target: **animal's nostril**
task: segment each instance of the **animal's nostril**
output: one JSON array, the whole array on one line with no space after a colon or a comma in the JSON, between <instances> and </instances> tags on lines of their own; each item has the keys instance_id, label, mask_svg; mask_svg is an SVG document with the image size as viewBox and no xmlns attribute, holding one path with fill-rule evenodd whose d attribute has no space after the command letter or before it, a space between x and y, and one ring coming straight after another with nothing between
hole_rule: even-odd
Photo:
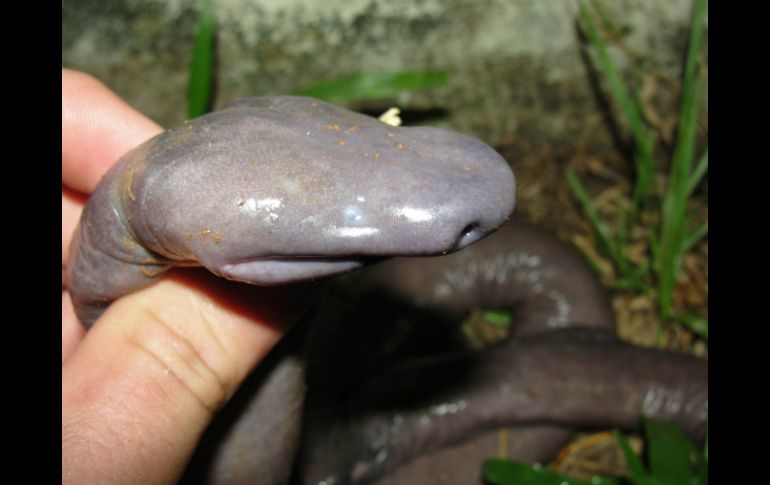
<instances>
[{"instance_id":1,"label":"animal's nostril","mask_svg":"<svg viewBox=\"0 0 770 485\"><path fill-rule=\"evenodd\" d=\"M484 232L478 224L474 223L466 226L460 233L457 239L455 244L455 248L459 250L479 240L484 236Z\"/></svg>"}]
</instances>

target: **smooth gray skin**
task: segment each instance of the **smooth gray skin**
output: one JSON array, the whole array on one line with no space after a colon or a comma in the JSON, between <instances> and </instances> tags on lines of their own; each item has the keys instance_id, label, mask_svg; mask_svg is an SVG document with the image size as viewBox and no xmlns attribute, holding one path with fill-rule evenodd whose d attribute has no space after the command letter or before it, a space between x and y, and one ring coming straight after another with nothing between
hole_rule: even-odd
<instances>
[{"instance_id":1,"label":"smooth gray skin","mask_svg":"<svg viewBox=\"0 0 770 485\"><path fill-rule=\"evenodd\" d=\"M431 359L407 365L373 379L357 393L350 406L351 414L317 436L321 442L314 443L313 459L326 458L324 465L334 464L331 469L319 470L306 483L318 483L331 477L344 477L333 483L367 483L421 455L474 437L483 432L511 425L545 423L566 426L634 428L643 414L660 420L676 422L692 435L702 437L708 413L707 368L705 364L687 356L638 348L593 335L597 331L581 329L584 334L568 329L523 338L503 351L493 351L484 356Z\"/></svg>"},{"instance_id":2,"label":"smooth gray skin","mask_svg":"<svg viewBox=\"0 0 770 485\"><path fill-rule=\"evenodd\" d=\"M297 480L302 483L424 483L459 484L478 483L481 461L497 454L494 435L499 428L511 426L509 456L530 461L548 460L577 426L634 428L642 414L680 424L693 438L702 439L708 414L708 366L705 360L669 352L638 348L619 342L614 335L612 314L606 294L578 252L539 229L513 219L489 237L463 251L439 258L393 259L353 277L347 298L356 302L347 319L336 312L313 327L308 366L308 406ZM473 308L511 309L515 323L511 340L481 352L468 352L450 344L444 349L430 348L430 343L452 333L452 323L461 320ZM420 338L414 350L400 351ZM397 358L387 362L387 354L397 354ZM400 336L392 329L405 328ZM426 333L425 325L437 327Z\"/></svg>"},{"instance_id":3,"label":"smooth gray skin","mask_svg":"<svg viewBox=\"0 0 770 485\"><path fill-rule=\"evenodd\" d=\"M369 117L314 99L298 97L267 97L237 100L214 112L162 133L124 156L104 177L86 206L72 244L68 276L69 288L78 318L89 326L114 299L146 285L173 265L202 265L224 278L260 285L284 284L343 273L383 257L444 254L467 246L497 228L512 213L515 197L515 179L507 163L485 143L458 133L430 127L394 127Z\"/></svg>"}]
</instances>

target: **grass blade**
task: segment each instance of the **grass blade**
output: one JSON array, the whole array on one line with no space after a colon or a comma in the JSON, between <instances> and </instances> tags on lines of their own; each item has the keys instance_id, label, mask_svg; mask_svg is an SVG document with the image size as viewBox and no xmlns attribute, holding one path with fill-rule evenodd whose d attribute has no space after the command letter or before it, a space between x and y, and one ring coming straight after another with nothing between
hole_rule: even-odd
<instances>
[{"instance_id":1,"label":"grass blade","mask_svg":"<svg viewBox=\"0 0 770 485\"><path fill-rule=\"evenodd\" d=\"M599 64L607 79L612 93L629 123L630 130L638 146L646 145L647 137L647 131L644 126L640 110L629 94L621 77L610 56L606 45L597 30L593 17L581 1L580 8L580 16L590 41L596 51Z\"/></svg>"},{"instance_id":2,"label":"grass blade","mask_svg":"<svg viewBox=\"0 0 770 485\"><path fill-rule=\"evenodd\" d=\"M659 270L659 286L661 314L667 319L671 313L671 304L676 278L680 268L681 259L685 251L686 227L686 212L692 157L695 140L695 122L699 108L700 93L704 84L700 77L695 83L694 93L685 93L684 106L682 112L679 140L675 149L667 188L662 207L660 235L659 259L657 263Z\"/></svg>"},{"instance_id":3,"label":"grass blade","mask_svg":"<svg viewBox=\"0 0 770 485\"><path fill-rule=\"evenodd\" d=\"M685 238L683 251L686 252L690 250L704 237L708 234L708 221L706 221L694 231Z\"/></svg>"},{"instance_id":4,"label":"grass blade","mask_svg":"<svg viewBox=\"0 0 770 485\"><path fill-rule=\"evenodd\" d=\"M578 178L571 171L567 172L568 181L597 232L596 243L601 254L609 258L618 274L615 287L649 292L648 282L653 281L657 286L659 315L664 324L671 319L674 293L685 253L708 234L708 222L693 230L687 208L688 200L708 170L708 152L707 148L693 170L700 109L705 91L707 71L699 66L705 35L706 0L695 0L688 49L684 69L676 139L665 189L659 194L656 183L657 171L653 160L657 131L649 128L643 122L641 98L627 86L637 86L641 83L636 77L626 85L611 57L603 37L618 35L610 20L602 9L600 0L591 0L591 12L584 0L579 1L579 17L581 28L588 40L614 105L619 107L618 115L623 116L634 144L635 179L630 208L620 208L613 233L597 212ZM627 258L626 251L629 242L633 240L634 230L641 224L647 225L650 260L638 267ZM652 210L658 211L656 221L645 223L638 219ZM707 334L705 320L690 320L700 334ZM605 31L601 32L597 26L601 23Z\"/></svg>"},{"instance_id":5,"label":"grass blade","mask_svg":"<svg viewBox=\"0 0 770 485\"><path fill-rule=\"evenodd\" d=\"M339 79L320 82L296 93L303 96L309 96L340 104L357 101L382 99L391 98L404 91L412 91L442 86L447 84L450 76L444 71L398 71L396 72L362 72L350 75Z\"/></svg>"},{"instance_id":6,"label":"grass blade","mask_svg":"<svg viewBox=\"0 0 770 485\"><path fill-rule=\"evenodd\" d=\"M627 122L636 146L635 164L636 168L636 181L632 203L629 227L634 227L640 208L648 205L655 168L653 163L652 156L654 145L654 133L648 131L645 127L639 106L630 96L621 77L610 56L607 47L598 32L592 16L588 11L583 2L580 3L580 14L584 29L597 54L599 64L607 79L611 93L620 106Z\"/></svg>"},{"instance_id":7,"label":"grass blade","mask_svg":"<svg viewBox=\"0 0 770 485\"><path fill-rule=\"evenodd\" d=\"M704 316L685 314L675 315L675 319L689 328L696 334L705 340L708 340L708 319Z\"/></svg>"},{"instance_id":8,"label":"grass blade","mask_svg":"<svg viewBox=\"0 0 770 485\"><path fill-rule=\"evenodd\" d=\"M649 263L629 270L626 274L621 276L615 284L618 289L624 289L633 290L647 295L651 289L649 285L644 282L643 278L648 272L650 268Z\"/></svg>"},{"instance_id":9,"label":"grass blade","mask_svg":"<svg viewBox=\"0 0 770 485\"><path fill-rule=\"evenodd\" d=\"M627 220L626 216L627 212L626 208L623 204L619 204L617 208L618 212L617 217L616 245L621 251L626 247L627 237L625 236L630 235L630 230L627 225Z\"/></svg>"},{"instance_id":10,"label":"grass blade","mask_svg":"<svg viewBox=\"0 0 770 485\"><path fill-rule=\"evenodd\" d=\"M592 200L574 172L568 169L567 174L568 182L579 201L588 215L597 233L599 246L605 254L605 256L609 257L623 273L628 266L622 251L615 245L611 231L601 216L594 207Z\"/></svg>"},{"instance_id":11,"label":"grass blade","mask_svg":"<svg viewBox=\"0 0 770 485\"><path fill-rule=\"evenodd\" d=\"M698 63L703 36L706 0L697 0L695 5L685 68L677 141L674 150L667 187L662 206L658 257L655 266L658 270L660 306L661 315L667 320L671 314L671 305L676 277L680 268L681 259L687 247L686 241L693 241L686 233L686 203L691 192L693 176L703 170L701 162L693 173L692 166L695 143L697 122L705 81L704 77L699 75Z\"/></svg>"},{"instance_id":12,"label":"grass blade","mask_svg":"<svg viewBox=\"0 0 770 485\"><path fill-rule=\"evenodd\" d=\"M688 197L692 194L703 176L708 169L708 148L706 148L694 171L692 173L688 182L688 188L687 193Z\"/></svg>"},{"instance_id":13,"label":"grass blade","mask_svg":"<svg viewBox=\"0 0 770 485\"><path fill-rule=\"evenodd\" d=\"M692 89L692 85L695 78L698 67L700 54L703 40L705 16L707 11L707 0L697 0L694 6L690 36L684 74L683 92L690 92Z\"/></svg>"},{"instance_id":14,"label":"grass blade","mask_svg":"<svg viewBox=\"0 0 770 485\"><path fill-rule=\"evenodd\" d=\"M201 15L189 70L189 77L187 94L188 104L188 118L195 118L208 112L211 108L212 96L212 84L214 68L214 40L216 27L213 10L212 0L203 0Z\"/></svg>"}]
</instances>

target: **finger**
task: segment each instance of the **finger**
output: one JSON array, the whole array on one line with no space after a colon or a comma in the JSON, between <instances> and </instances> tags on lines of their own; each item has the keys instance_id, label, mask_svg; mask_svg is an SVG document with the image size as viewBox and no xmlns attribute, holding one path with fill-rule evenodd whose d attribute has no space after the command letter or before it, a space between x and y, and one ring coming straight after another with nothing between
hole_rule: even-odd
<instances>
[{"instance_id":1,"label":"finger","mask_svg":"<svg viewBox=\"0 0 770 485\"><path fill-rule=\"evenodd\" d=\"M198 271L193 278L188 270L175 272L153 286L127 296L114 303L87 334L76 351L62 367L62 466L64 483L172 483L178 478L214 412L227 401L245 377L276 342L285 328L297 319L309 301L307 285L276 288L258 288L235 284Z\"/></svg>"},{"instance_id":2,"label":"finger","mask_svg":"<svg viewBox=\"0 0 770 485\"><path fill-rule=\"evenodd\" d=\"M88 74L62 68L62 183L81 192L90 193L106 170L128 151L161 131L161 127L132 108L100 82Z\"/></svg>"}]
</instances>

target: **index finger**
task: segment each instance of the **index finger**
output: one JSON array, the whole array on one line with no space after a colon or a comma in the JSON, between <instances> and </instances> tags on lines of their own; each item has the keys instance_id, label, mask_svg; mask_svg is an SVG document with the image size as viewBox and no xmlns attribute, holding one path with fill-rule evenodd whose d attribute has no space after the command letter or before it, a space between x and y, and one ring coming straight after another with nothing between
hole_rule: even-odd
<instances>
[{"instance_id":1,"label":"index finger","mask_svg":"<svg viewBox=\"0 0 770 485\"><path fill-rule=\"evenodd\" d=\"M69 69L62 69L62 184L83 193L91 193L102 175L126 152L163 130L160 126L131 107L99 81L87 74Z\"/></svg>"}]
</instances>

